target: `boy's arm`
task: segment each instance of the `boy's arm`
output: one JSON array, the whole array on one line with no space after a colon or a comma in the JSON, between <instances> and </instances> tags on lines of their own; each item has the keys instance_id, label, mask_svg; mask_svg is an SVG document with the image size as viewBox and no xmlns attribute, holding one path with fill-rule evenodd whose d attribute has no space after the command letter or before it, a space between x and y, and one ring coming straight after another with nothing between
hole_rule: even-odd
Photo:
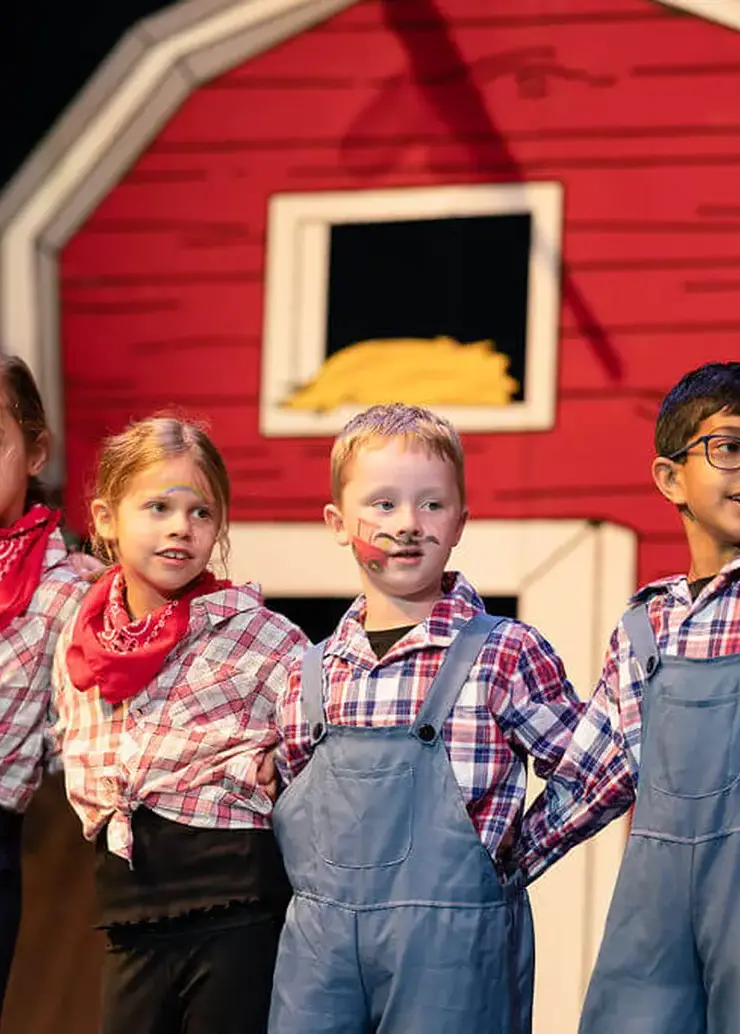
<instances>
[{"instance_id":1,"label":"boy's arm","mask_svg":"<svg viewBox=\"0 0 740 1034\"><path fill-rule=\"evenodd\" d=\"M516 623L514 636L503 640L494 665L495 671L491 689L490 708L506 738L533 757L535 773L544 779L558 765L586 706L577 695L566 675L562 661L550 644L532 626Z\"/></svg>"},{"instance_id":2,"label":"boy's arm","mask_svg":"<svg viewBox=\"0 0 740 1034\"><path fill-rule=\"evenodd\" d=\"M62 770L62 746L65 730L65 726L62 717L62 695L64 691L64 676L66 651L68 644L67 637L64 632L58 639L54 654L51 681L51 690L44 731L44 763L47 770L54 773Z\"/></svg>"},{"instance_id":3,"label":"boy's arm","mask_svg":"<svg viewBox=\"0 0 740 1034\"><path fill-rule=\"evenodd\" d=\"M628 809L634 801L637 782L637 764L633 749L639 733L639 700L635 694L635 682L630 682L630 692L620 699L620 652L630 647L621 626L612 638L601 677L560 762L548 780L545 788L525 815L516 851L517 860L529 883L540 875L552 864L579 843L589 838Z\"/></svg>"},{"instance_id":4,"label":"boy's arm","mask_svg":"<svg viewBox=\"0 0 740 1034\"><path fill-rule=\"evenodd\" d=\"M280 738L274 755L281 781L286 784L293 780L305 766L311 757L311 733L310 726L302 707L301 690L301 677L302 659L293 664L289 673L285 690L278 699L276 719Z\"/></svg>"},{"instance_id":5,"label":"boy's arm","mask_svg":"<svg viewBox=\"0 0 740 1034\"><path fill-rule=\"evenodd\" d=\"M264 662L257 680L261 683L258 697L259 713L253 712L254 721L250 720L250 727L257 728L261 719L265 721L266 747L257 761L256 776L257 787L274 803L279 793L279 777L276 767L276 753L281 743L280 708L286 694L291 671L295 664L299 664L306 649L312 644L300 628L278 613L266 611L268 619L262 623L259 631L260 645L264 655ZM249 647L248 654L255 654L254 640Z\"/></svg>"},{"instance_id":6,"label":"boy's arm","mask_svg":"<svg viewBox=\"0 0 740 1034\"><path fill-rule=\"evenodd\" d=\"M62 680L61 673L64 669L66 652L69 641L69 630L73 627L78 609L89 586L84 582L69 578L65 570L61 570L54 579L42 584L39 591L48 626L45 644L45 677L48 694L48 699L43 728L43 764L48 771L54 773L60 771L62 766L60 750L61 732L62 728L56 699Z\"/></svg>"}]
</instances>

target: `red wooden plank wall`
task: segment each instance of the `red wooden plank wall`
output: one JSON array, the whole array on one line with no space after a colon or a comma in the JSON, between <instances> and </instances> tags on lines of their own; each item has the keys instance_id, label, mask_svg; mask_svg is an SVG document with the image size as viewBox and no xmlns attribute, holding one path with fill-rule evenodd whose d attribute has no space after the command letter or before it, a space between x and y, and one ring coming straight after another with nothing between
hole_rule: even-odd
<instances>
[{"instance_id":1,"label":"red wooden plank wall","mask_svg":"<svg viewBox=\"0 0 740 1034\"><path fill-rule=\"evenodd\" d=\"M651 425L661 393L683 372L705 360L738 358L740 274L740 125L736 101L740 79L740 35L643 0L369 0L206 85L191 97L64 250L61 262L69 510L78 525L97 441L129 418L174 404L209 420L234 477L235 520L316 520L326 498L328 440L262 438L257 430L267 198L278 192L527 179L559 179L565 189L564 284L556 429L551 433L468 436L471 506L475 517L587 517L614 520L639 532L641 581L684 565L677 520L650 485Z\"/></svg>"}]
</instances>

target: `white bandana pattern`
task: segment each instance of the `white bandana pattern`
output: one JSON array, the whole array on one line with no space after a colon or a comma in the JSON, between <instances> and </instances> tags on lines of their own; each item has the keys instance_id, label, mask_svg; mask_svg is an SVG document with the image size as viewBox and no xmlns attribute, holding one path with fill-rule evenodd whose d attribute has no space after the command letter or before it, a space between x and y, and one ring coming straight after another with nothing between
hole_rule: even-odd
<instances>
[{"instance_id":1,"label":"white bandana pattern","mask_svg":"<svg viewBox=\"0 0 740 1034\"><path fill-rule=\"evenodd\" d=\"M103 615L103 631L100 635L100 641L106 650L113 653L126 654L151 644L157 639L168 619L175 609L178 601L174 600L161 609L157 614L148 614L143 618L132 621L124 602L124 581L122 572L118 572L112 581L109 597Z\"/></svg>"}]
</instances>

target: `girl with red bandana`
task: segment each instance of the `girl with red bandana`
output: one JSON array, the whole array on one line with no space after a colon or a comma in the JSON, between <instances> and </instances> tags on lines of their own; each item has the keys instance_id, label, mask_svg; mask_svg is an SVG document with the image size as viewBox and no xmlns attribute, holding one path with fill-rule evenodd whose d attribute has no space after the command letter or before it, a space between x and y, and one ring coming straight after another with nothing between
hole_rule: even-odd
<instances>
[{"instance_id":1,"label":"girl with red bandana","mask_svg":"<svg viewBox=\"0 0 740 1034\"><path fill-rule=\"evenodd\" d=\"M104 969L102 1034L264 1034L277 944L290 891L271 828L272 801L260 781L259 764L276 745L275 703L291 663L307 645L299 629L265 607L258 586L219 581L207 568L216 545L227 548L229 480L222 458L202 429L175 419L153 418L136 423L104 445L91 512L96 546L111 565L95 584L58 644L54 672L55 702L59 717L53 732L61 747L68 799L82 822L84 836L96 844L96 884L101 923L109 939Z\"/></svg>"},{"instance_id":2,"label":"girl with red bandana","mask_svg":"<svg viewBox=\"0 0 740 1034\"><path fill-rule=\"evenodd\" d=\"M21 907L21 832L23 815L41 779L53 655L62 626L74 612L86 588L70 562L59 527L60 513L48 507L39 476L48 458L50 439L43 404L30 370L21 359L0 356L0 1014L18 931Z\"/></svg>"}]
</instances>

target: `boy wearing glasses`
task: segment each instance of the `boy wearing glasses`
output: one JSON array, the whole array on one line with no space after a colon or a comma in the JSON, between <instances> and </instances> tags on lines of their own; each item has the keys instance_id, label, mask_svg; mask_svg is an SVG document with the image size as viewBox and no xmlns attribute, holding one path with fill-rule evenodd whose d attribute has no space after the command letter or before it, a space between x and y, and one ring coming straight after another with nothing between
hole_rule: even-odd
<instances>
[{"instance_id":1,"label":"boy wearing glasses","mask_svg":"<svg viewBox=\"0 0 740 1034\"><path fill-rule=\"evenodd\" d=\"M652 474L659 491L678 508L687 539L691 560L689 574L652 583L638 591L612 637L601 679L564 757L525 818L517 855L530 882L575 845L592 835L635 803L632 829L609 912L603 942L589 988L579 1030L583 1034L736 1034L740 1028L740 362L709 363L683 377L664 399L657 420Z\"/></svg>"}]
</instances>

